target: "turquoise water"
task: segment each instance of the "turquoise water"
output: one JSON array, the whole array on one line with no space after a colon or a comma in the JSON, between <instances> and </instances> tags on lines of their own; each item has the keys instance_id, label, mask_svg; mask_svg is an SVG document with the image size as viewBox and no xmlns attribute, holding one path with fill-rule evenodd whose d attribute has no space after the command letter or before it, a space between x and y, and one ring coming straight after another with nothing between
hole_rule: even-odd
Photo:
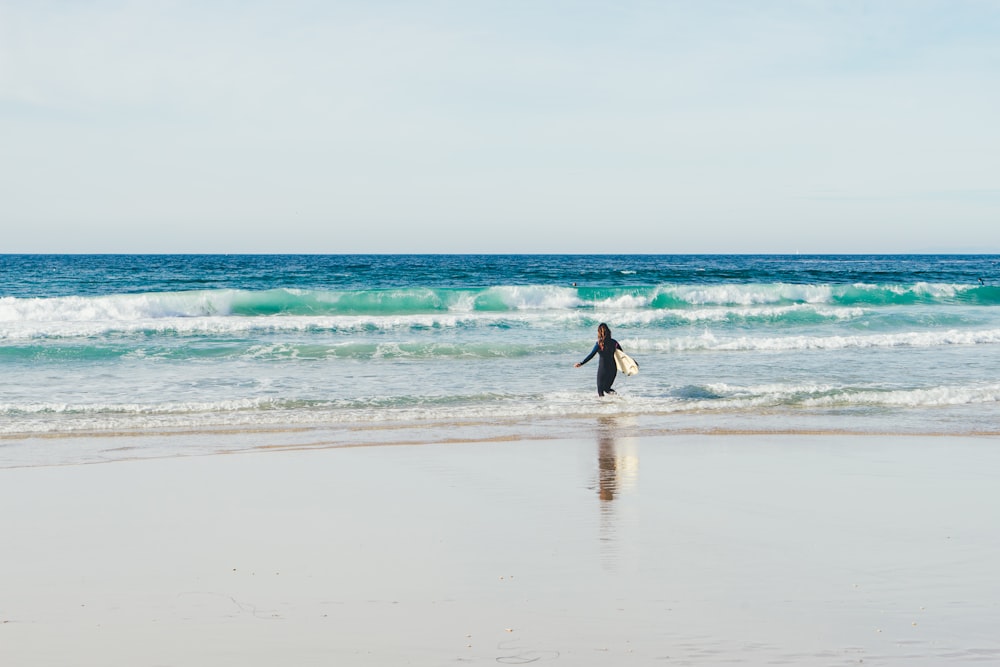
<instances>
[{"instance_id":1,"label":"turquoise water","mask_svg":"<svg viewBox=\"0 0 1000 667\"><path fill-rule=\"evenodd\" d=\"M272 433L264 441L356 443L439 439L443 428L451 437L563 436L592 427L595 419L617 419L639 431L713 430L973 433L1000 431L1000 257L994 256L18 256L0 256L0 466L91 457L61 440L156 432L158 456L191 446L191 438L170 440L170 434ZM593 385L597 365L573 368L589 351L602 320L641 365L640 375L617 380L618 398L600 400Z\"/></svg>"}]
</instances>

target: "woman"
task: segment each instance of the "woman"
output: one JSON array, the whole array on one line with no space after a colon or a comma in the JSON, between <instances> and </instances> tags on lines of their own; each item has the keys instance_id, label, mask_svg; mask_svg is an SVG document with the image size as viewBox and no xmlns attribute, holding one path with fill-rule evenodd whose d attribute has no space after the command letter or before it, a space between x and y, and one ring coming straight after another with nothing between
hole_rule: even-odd
<instances>
[{"instance_id":1,"label":"woman","mask_svg":"<svg viewBox=\"0 0 1000 667\"><path fill-rule=\"evenodd\" d=\"M611 388L617 374L617 367L615 361L615 351L622 348L617 341L611 337L611 331L607 324L601 323L598 327L598 339L592 351L584 360L575 364L577 368L591 360L595 354L599 354L599 364L597 374L597 390L599 396L616 393Z\"/></svg>"}]
</instances>

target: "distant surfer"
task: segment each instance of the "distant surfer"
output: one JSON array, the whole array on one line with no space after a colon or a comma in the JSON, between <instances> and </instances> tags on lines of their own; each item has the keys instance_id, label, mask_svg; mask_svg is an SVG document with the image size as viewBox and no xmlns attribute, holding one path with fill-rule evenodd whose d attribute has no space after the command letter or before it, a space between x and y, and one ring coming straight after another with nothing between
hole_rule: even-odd
<instances>
[{"instance_id":1,"label":"distant surfer","mask_svg":"<svg viewBox=\"0 0 1000 667\"><path fill-rule=\"evenodd\" d=\"M598 327L598 339L593 349L584 360L574 365L578 368L590 361L595 355L599 355L599 364L597 372L597 390L599 396L617 393L611 388L617 374L617 367L615 361L615 351L621 348L620 344L611 337L611 331L607 324L601 323Z\"/></svg>"}]
</instances>

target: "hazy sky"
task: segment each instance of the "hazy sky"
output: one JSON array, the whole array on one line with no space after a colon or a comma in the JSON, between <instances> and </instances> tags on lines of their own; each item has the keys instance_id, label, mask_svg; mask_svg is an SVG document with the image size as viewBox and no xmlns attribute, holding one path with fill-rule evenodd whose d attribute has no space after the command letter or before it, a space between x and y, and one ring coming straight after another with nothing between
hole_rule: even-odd
<instances>
[{"instance_id":1,"label":"hazy sky","mask_svg":"<svg viewBox=\"0 0 1000 667\"><path fill-rule=\"evenodd\" d=\"M945 1L550 1L545 0L185 2L0 0L0 252L912 252L943 251L1000 252L1000 1Z\"/></svg>"}]
</instances>

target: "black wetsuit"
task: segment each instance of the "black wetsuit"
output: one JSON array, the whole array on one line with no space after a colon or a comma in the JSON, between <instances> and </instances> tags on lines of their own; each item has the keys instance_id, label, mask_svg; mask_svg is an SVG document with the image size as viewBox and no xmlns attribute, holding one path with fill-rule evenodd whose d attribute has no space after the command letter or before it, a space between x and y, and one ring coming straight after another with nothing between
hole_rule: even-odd
<instances>
[{"instance_id":1,"label":"black wetsuit","mask_svg":"<svg viewBox=\"0 0 1000 667\"><path fill-rule=\"evenodd\" d=\"M619 344L613 337L605 340L603 351L599 343L595 344L594 348L590 353L580 364L585 364L593 358L595 354L599 354L599 364L597 374L597 387L598 395L602 396L606 393L615 393L611 387L617 375L617 366L615 362L614 355L615 350L621 349Z\"/></svg>"}]
</instances>

